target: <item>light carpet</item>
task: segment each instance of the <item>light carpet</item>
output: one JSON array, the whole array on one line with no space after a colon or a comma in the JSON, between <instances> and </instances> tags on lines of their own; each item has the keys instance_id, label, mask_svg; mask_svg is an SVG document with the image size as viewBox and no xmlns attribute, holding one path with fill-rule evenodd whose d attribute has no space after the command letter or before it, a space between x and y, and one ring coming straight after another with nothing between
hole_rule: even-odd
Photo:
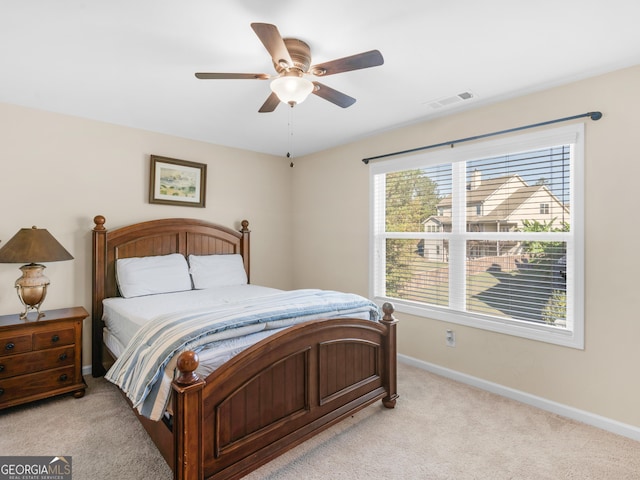
<instances>
[{"instance_id":1,"label":"light carpet","mask_svg":"<svg viewBox=\"0 0 640 480\"><path fill-rule=\"evenodd\" d=\"M573 421L433 374L405 364L398 364L398 390L400 397L394 410L387 410L379 402L325 431L245 477L249 480L384 479L466 480L477 479L499 480L506 479L538 480L575 479L613 480L640 479L640 442ZM73 456L73 480L152 479L172 479L170 470L116 388L104 380L87 377L88 389L84 398L61 397L0 411L0 455L20 455Z\"/></svg>"}]
</instances>

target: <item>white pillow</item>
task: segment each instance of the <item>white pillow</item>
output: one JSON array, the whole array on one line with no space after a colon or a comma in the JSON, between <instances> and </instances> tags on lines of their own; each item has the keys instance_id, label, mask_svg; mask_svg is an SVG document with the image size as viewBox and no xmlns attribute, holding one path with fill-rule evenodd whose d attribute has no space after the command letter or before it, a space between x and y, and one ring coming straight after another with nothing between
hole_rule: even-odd
<instances>
[{"instance_id":1,"label":"white pillow","mask_svg":"<svg viewBox=\"0 0 640 480\"><path fill-rule=\"evenodd\" d=\"M190 271L195 289L203 289L222 286L228 286L243 285L248 283L247 275L245 270L242 256L238 254L221 254L217 255L189 255Z\"/></svg>"},{"instance_id":2,"label":"white pillow","mask_svg":"<svg viewBox=\"0 0 640 480\"><path fill-rule=\"evenodd\" d=\"M128 298L154 294L167 293L188 290L192 288L186 259L183 255L176 253L167 255L116 259L116 276L120 292L123 297Z\"/></svg>"}]
</instances>

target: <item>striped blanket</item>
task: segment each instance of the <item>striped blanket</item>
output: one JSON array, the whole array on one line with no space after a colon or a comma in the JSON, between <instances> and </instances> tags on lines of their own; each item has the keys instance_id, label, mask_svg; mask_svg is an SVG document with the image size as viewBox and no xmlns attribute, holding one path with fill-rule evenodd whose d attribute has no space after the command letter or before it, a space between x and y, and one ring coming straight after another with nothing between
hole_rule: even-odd
<instances>
[{"instance_id":1,"label":"striped blanket","mask_svg":"<svg viewBox=\"0 0 640 480\"><path fill-rule=\"evenodd\" d=\"M199 351L214 342L265 330L280 328L306 321L324 318L345 318L349 317L368 318L375 321L379 319L380 313L376 304L358 295L331 291L307 289L283 292L274 295L217 306L213 308L163 315L157 317L142 327L104 377L120 387L141 415L156 420L161 418L168 404L171 390L170 385L175 375L175 366L179 353L188 350Z\"/></svg>"}]
</instances>

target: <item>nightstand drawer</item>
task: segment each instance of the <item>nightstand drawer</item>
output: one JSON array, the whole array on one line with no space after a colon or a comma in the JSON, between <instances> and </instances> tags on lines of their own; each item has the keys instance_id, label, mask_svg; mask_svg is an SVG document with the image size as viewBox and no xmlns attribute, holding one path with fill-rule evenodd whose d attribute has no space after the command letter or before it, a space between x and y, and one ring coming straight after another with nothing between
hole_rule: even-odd
<instances>
[{"instance_id":1,"label":"nightstand drawer","mask_svg":"<svg viewBox=\"0 0 640 480\"><path fill-rule=\"evenodd\" d=\"M0 316L0 410L54 396L72 393L76 399L84 395L86 387L82 373L82 336L83 322L90 314L82 307L73 307L46 311L45 315L37 319L21 319L18 313Z\"/></svg>"},{"instance_id":2,"label":"nightstand drawer","mask_svg":"<svg viewBox=\"0 0 640 480\"><path fill-rule=\"evenodd\" d=\"M16 332L14 335L0 335L0 356L26 352L31 351L32 347L32 334L20 334Z\"/></svg>"},{"instance_id":3,"label":"nightstand drawer","mask_svg":"<svg viewBox=\"0 0 640 480\"><path fill-rule=\"evenodd\" d=\"M73 365L66 367L60 368L37 373L8 378L0 381L0 404L16 399L53 391L58 388L73 385L76 381L74 374L75 368Z\"/></svg>"},{"instance_id":4,"label":"nightstand drawer","mask_svg":"<svg viewBox=\"0 0 640 480\"><path fill-rule=\"evenodd\" d=\"M42 332L33 333L33 349L36 350L65 345L73 344L75 339L75 332L74 328L61 328L59 329Z\"/></svg>"},{"instance_id":5,"label":"nightstand drawer","mask_svg":"<svg viewBox=\"0 0 640 480\"><path fill-rule=\"evenodd\" d=\"M75 354L75 346L62 347L44 350L37 352L32 352L16 355L9 357L0 358L0 379L50 369L74 364Z\"/></svg>"}]
</instances>

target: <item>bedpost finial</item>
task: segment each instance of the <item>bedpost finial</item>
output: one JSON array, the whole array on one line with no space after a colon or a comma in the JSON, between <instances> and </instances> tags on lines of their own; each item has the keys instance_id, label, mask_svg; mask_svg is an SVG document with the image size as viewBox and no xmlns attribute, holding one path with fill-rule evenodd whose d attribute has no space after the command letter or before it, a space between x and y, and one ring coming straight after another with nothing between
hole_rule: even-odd
<instances>
[{"instance_id":1,"label":"bedpost finial","mask_svg":"<svg viewBox=\"0 0 640 480\"><path fill-rule=\"evenodd\" d=\"M94 230L105 230L105 229L104 225L106 221L105 217L101 215L98 215L94 217L94 221L95 225Z\"/></svg>"},{"instance_id":2,"label":"bedpost finial","mask_svg":"<svg viewBox=\"0 0 640 480\"><path fill-rule=\"evenodd\" d=\"M241 231L243 232L247 232L249 231L248 228L249 223L248 220L242 220L241 223L241 227L242 227Z\"/></svg>"},{"instance_id":3,"label":"bedpost finial","mask_svg":"<svg viewBox=\"0 0 640 480\"><path fill-rule=\"evenodd\" d=\"M183 385L187 385L195 383L201 379L198 376L195 372L199 364L199 359L197 353L190 351L185 351L179 355L177 362L177 367L180 373L179 377L176 380L176 382Z\"/></svg>"},{"instance_id":4,"label":"bedpost finial","mask_svg":"<svg viewBox=\"0 0 640 480\"><path fill-rule=\"evenodd\" d=\"M385 302L382 306L382 310L384 314L382 321L383 320L384 321L391 322L396 320L393 315L393 314L395 310L394 305L390 302Z\"/></svg>"}]
</instances>

